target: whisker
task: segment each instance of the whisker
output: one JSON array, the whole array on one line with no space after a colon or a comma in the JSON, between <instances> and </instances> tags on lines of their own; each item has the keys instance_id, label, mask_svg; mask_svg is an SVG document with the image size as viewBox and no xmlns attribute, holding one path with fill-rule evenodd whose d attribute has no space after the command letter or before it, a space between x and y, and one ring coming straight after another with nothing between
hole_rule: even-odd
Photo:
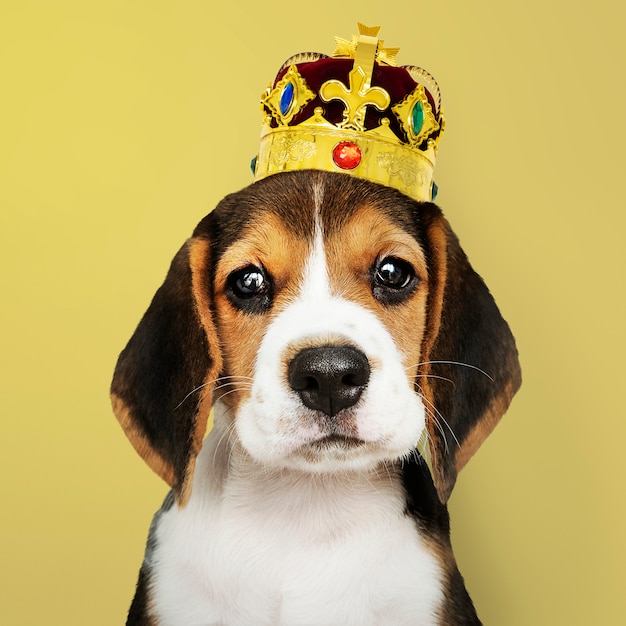
<instances>
[{"instance_id":1,"label":"whisker","mask_svg":"<svg viewBox=\"0 0 626 626\"><path fill-rule=\"evenodd\" d=\"M390 468L390 464L387 460L383 460L383 467L386 473L390 486L393 482L392 474Z\"/></svg>"},{"instance_id":2,"label":"whisker","mask_svg":"<svg viewBox=\"0 0 626 626\"><path fill-rule=\"evenodd\" d=\"M449 447L447 439L446 434L437 417L430 408L426 408L427 414L433 421L440 433L444 442L444 445L446 452L449 451Z\"/></svg>"},{"instance_id":3,"label":"whisker","mask_svg":"<svg viewBox=\"0 0 626 626\"><path fill-rule=\"evenodd\" d=\"M232 454L230 443L230 438L235 427L235 423L233 420L225 429L215 447L213 457L213 468L215 466L217 455L221 446L226 438L226 444L228 448L229 455Z\"/></svg>"},{"instance_id":4,"label":"whisker","mask_svg":"<svg viewBox=\"0 0 626 626\"><path fill-rule=\"evenodd\" d=\"M419 374L415 377L420 378L432 378L442 380L451 383L456 388L456 384L453 380L446 377L430 374Z\"/></svg>"},{"instance_id":5,"label":"whisker","mask_svg":"<svg viewBox=\"0 0 626 626\"><path fill-rule=\"evenodd\" d=\"M470 364L456 361L448 360L436 360L432 361L424 361L408 367L407 369L414 367L418 367L423 365L432 364L441 364L456 365L467 368L475 370L480 373L487 377L490 381L494 382L494 378L482 369L480 367Z\"/></svg>"},{"instance_id":6,"label":"whisker","mask_svg":"<svg viewBox=\"0 0 626 626\"><path fill-rule=\"evenodd\" d=\"M452 435L459 449L461 446L459 441L450 425L434 404L424 396L421 389L418 384L418 388L422 399L428 406L426 408L432 418L440 431L444 440L446 450L448 450L447 439L439 422L440 419L445 424Z\"/></svg>"},{"instance_id":7,"label":"whisker","mask_svg":"<svg viewBox=\"0 0 626 626\"><path fill-rule=\"evenodd\" d=\"M416 448L419 453L426 462L426 463L430 465L432 461L430 446L430 435L427 429L424 429L421 436L416 445Z\"/></svg>"},{"instance_id":8,"label":"whisker","mask_svg":"<svg viewBox=\"0 0 626 626\"><path fill-rule=\"evenodd\" d=\"M215 383L216 382L214 379L213 381L209 381L202 384L195 388L185 395L185 396L181 401L174 409L174 411L175 411L181 407L190 396L204 388Z\"/></svg>"},{"instance_id":9,"label":"whisker","mask_svg":"<svg viewBox=\"0 0 626 626\"><path fill-rule=\"evenodd\" d=\"M237 381L229 381L214 387L214 391L215 391L229 387L233 387L241 389L250 389L254 386L250 383L244 383Z\"/></svg>"},{"instance_id":10,"label":"whisker","mask_svg":"<svg viewBox=\"0 0 626 626\"><path fill-rule=\"evenodd\" d=\"M221 376L216 379L211 380L204 383L195 388L185 395L185 396L181 401L174 409L175 412L178 409L194 394L208 386L213 385L218 382L226 381L217 386L213 389L217 390L229 385L234 385L242 382L255 380L251 377L247 376ZM251 389L251 384L247 387Z\"/></svg>"},{"instance_id":11,"label":"whisker","mask_svg":"<svg viewBox=\"0 0 626 626\"><path fill-rule=\"evenodd\" d=\"M235 393L241 389L242 388L234 388L236 389L232 389L220 395L220 399L222 399L229 395L233 393Z\"/></svg>"},{"instance_id":12,"label":"whisker","mask_svg":"<svg viewBox=\"0 0 626 626\"><path fill-rule=\"evenodd\" d=\"M461 445L454 431L448 422L443 415L433 404L429 402L432 406L432 410L436 413L438 419L442 421L448 429L453 437L459 449Z\"/></svg>"}]
</instances>

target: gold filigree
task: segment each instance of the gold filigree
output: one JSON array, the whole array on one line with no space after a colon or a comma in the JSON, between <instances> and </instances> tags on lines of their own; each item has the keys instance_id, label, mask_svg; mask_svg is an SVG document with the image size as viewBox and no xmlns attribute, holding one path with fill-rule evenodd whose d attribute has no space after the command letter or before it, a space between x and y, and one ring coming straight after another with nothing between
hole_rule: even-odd
<instances>
[{"instance_id":1,"label":"gold filigree","mask_svg":"<svg viewBox=\"0 0 626 626\"><path fill-rule=\"evenodd\" d=\"M391 107L412 145L418 146L434 132L440 129L425 92L423 85L418 85L415 89L405 97L402 101ZM423 119L419 130L416 132L413 122L413 116L414 108L419 103L421 104Z\"/></svg>"},{"instance_id":2,"label":"gold filigree","mask_svg":"<svg viewBox=\"0 0 626 626\"><path fill-rule=\"evenodd\" d=\"M261 102L271 110L276 120L285 125L289 124L295 115L299 113L306 104L315 98L315 94L308 86L305 80L298 71L295 65L291 65L280 81L276 83L275 87L262 96ZM284 90L289 83L293 83L293 98L286 112L281 112L281 98Z\"/></svg>"},{"instance_id":3,"label":"gold filigree","mask_svg":"<svg viewBox=\"0 0 626 626\"><path fill-rule=\"evenodd\" d=\"M312 157L316 151L314 142L307 139L290 135L281 135L276 137L272 145L272 150L269 159L274 166L281 167L290 162L298 162Z\"/></svg>"},{"instance_id":4,"label":"gold filigree","mask_svg":"<svg viewBox=\"0 0 626 626\"><path fill-rule=\"evenodd\" d=\"M359 132L348 129L340 129L326 121L318 108L316 114L295 127L280 126L275 128L265 124L262 133L260 150L255 173L255 181L279 172L312 169L316 170L337 171L398 189L407 195L419 201L431 200L431 187L434 165L434 155L432 150L417 150L399 141L385 124L371 131ZM362 162L352 170L341 170L333 160L332 154L336 144L347 140L357 145L363 156Z\"/></svg>"},{"instance_id":5,"label":"gold filigree","mask_svg":"<svg viewBox=\"0 0 626 626\"><path fill-rule=\"evenodd\" d=\"M387 170L392 177L398 176L407 188L419 187L427 182L423 171L415 167L415 160L407 155L402 155L398 156L391 152L383 152L377 155L377 159L378 163L383 169Z\"/></svg>"}]
</instances>

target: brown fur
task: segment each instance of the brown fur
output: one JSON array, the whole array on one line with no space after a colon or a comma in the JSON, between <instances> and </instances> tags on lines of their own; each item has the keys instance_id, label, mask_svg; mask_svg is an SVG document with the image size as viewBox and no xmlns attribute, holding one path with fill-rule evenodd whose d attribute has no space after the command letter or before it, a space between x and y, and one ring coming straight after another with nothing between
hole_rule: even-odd
<instances>
[{"instance_id":1,"label":"brown fur","mask_svg":"<svg viewBox=\"0 0 626 626\"><path fill-rule=\"evenodd\" d=\"M243 230L241 238L228 249L218 263L215 274L215 305L218 333L222 340L221 345L227 375L236 377L235 383L243 381L240 377L253 377L256 354L272 315L250 315L234 308L229 302L225 292L226 279L231 272L249 265L264 267L273 278L278 295L274 304L274 310L280 310L298 292L298 278L302 275L304 261L308 253L308 242L302 238L294 238L275 214L268 213L263 220ZM248 396L248 386L240 384L227 384L219 394L230 407L235 407Z\"/></svg>"},{"instance_id":2,"label":"brown fur","mask_svg":"<svg viewBox=\"0 0 626 626\"><path fill-rule=\"evenodd\" d=\"M430 409L427 424L435 484L442 502L447 500L459 471L499 420L520 384L519 366L513 338L483 282L472 270L446 220L434 205L416 203L400 194L363 181L317 172L276 175L229 198L200 224L180 253L160 293L179 290L186 282L193 302L179 306L177 315L190 316L189 327L200 326L208 354L202 357L201 345L185 351L187 362L207 360L212 366L205 372L195 372L198 390L191 399L173 398L171 411L178 416L181 401L192 420L185 427L189 436L184 464L174 469L171 459L153 443L137 410L141 392L125 372L137 374L133 367L134 355L144 355L131 347L144 340L134 337L120 358L112 389L114 409L133 444L154 470L175 486L182 500L186 498L193 462L202 442L211 399L211 390L219 375L252 376L255 354L273 313L252 316L232 308L223 289L229 273L248 264L263 265L274 278L276 294L271 311L280 310L296 293L313 235L314 216L313 189L320 180L325 187L321 212L331 285L336 292L373 311L386 326L403 353L408 377L415 377L416 387ZM411 300L389 308L372 297L368 276L375 259L394 254L411 262L421 280ZM223 396L233 408L247 395L246 385L225 386ZM162 295L146 314L138 329L148 337L154 314L166 305ZM235 232L236 201L243 203L245 219ZM222 241L213 261L213 234L217 227ZM457 398L469 401L462 415ZM189 278L179 279L173 272L188 272ZM470 338L468 354L462 353ZM186 259L186 271L179 263Z\"/></svg>"},{"instance_id":3,"label":"brown fur","mask_svg":"<svg viewBox=\"0 0 626 626\"><path fill-rule=\"evenodd\" d=\"M226 198L198 227L176 255L167 276L118 361L111 389L113 409L134 447L154 471L171 485L180 506L189 498L196 457L201 447L214 391L231 407L234 420L238 404L250 394L248 385L235 383L253 375L256 354L270 320L296 295L314 237L316 218L322 225L331 291L373 312L386 327L402 354L406 373L428 409L427 427L432 465L432 478L415 450L399 469L406 493L407 510L427 536L446 573L441 624L479 623L451 554L446 503L459 472L502 417L522 380L514 339L485 284L472 269L447 221L434 204L416 202L393 190L339 174L307 171L272 176ZM264 268L273 281L273 299L265 311L245 312L232 305L227 292L227 276L250 265ZM377 260L395 255L410 263L420 280L410 296L392 305L374 297L371 274ZM142 571L132 624L147 624L148 571ZM324 191L319 208L313 199L322 187ZM285 367L294 354L282 354ZM293 352L307 345L289 347Z\"/></svg>"},{"instance_id":4,"label":"brown fur","mask_svg":"<svg viewBox=\"0 0 626 626\"><path fill-rule=\"evenodd\" d=\"M331 287L337 294L372 311L388 329L396 344L403 353L404 362L409 380L414 380L420 358L421 340L426 324L426 305L428 293L428 275L424 253L418 242L374 206L366 205L355 212L339 232L330 237L326 244L327 263L329 268ZM372 296L369 272L376 261L388 256L396 256L410 262L420 278L420 283L415 294L405 303L391 308L383 305ZM407 337L411 337L411 341L407 343Z\"/></svg>"},{"instance_id":5,"label":"brown fur","mask_svg":"<svg viewBox=\"0 0 626 626\"><path fill-rule=\"evenodd\" d=\"M432 409L427 425L434 479L440 499L445 502L452 491L458 472L475 452L505 412L521 383L521 372L514 339L485 284L471 267L448 223L434 205L424 206L423 215L431 270L428 331L424 343L422 373L426 375L419 385L420 391ZM454 381L455 390L445 386L448 380ZM440 378L428 377L432 372Z\"/></svg>"},{"instance_id":6,"label":"brown fur","mask_svg":"<svg viewBox=\"0 0 626 626\"><path fill-rule=\"evenodd\" d=\"M189 497L195 459L200 449L208 418L213 384L221 368L221 357L210 315L202 304L205 287L192 284L202 283L203 268L209 261L205 254L199 257L194 251L197 241L192 239L186 242L176 255L165 280L118 360L111 388L113 409L132 443L150 466L173 487L180 503L186 502ZM196 390L192 398L188 395Z\"/></svg>"},{"instance_id":7,"label":"brown fur","mask_svg":"<svg viewBox=\"0 0 626 626\"><path fill-rule=\"evenodd\" d=\"M170 486L175 483L175 478L172 466L156 451L138 424L131 410L117 394L112 393L111 398L113 411L129 440L137 452L151 469Z\"/></svg>"}]
</instances>

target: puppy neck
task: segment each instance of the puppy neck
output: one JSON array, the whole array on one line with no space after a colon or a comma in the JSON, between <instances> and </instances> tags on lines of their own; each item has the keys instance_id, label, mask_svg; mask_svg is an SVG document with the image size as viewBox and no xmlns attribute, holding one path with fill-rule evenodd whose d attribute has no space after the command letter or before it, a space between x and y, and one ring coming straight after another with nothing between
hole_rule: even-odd
<instances>
[{"instance_id":1,"label":"puppy neck","mask_svg":"<svg viewBox=\"0 0 626 626\"><path fill-rule=\"evenodd\" d=\"M268 466L253 459L243 447L238 438L228 409L218 401L214 408L215 414L214 427L205 440L196 468L193 494L202 494L207 488L214 497L231 500L240 500L243 506L250 506L263 500L263 508L271 506L309 509L317 503L325 509L331 501L336 514L338 509L354 510L355 500L389 506L389 499L396 501L402 506L400 471L396 463L386 463L364 470L329 472L316 472L292 468Z\"/></svg>"}]
</instances>

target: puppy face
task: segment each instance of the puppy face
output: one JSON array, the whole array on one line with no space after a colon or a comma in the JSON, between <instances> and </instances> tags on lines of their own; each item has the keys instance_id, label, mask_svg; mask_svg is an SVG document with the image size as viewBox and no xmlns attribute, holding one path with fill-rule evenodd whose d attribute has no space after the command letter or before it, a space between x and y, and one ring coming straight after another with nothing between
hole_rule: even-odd
<instances>
[{"instance_id":1,"label":"puppy face","mask_svg":"<svg viewBox=\"0 0 626 626\"><path fill-rule=\"evenodd\" d=\"M150 466L172 485L180 503L186 500L212 401L218 400L219 414L252 458L265 465L320 471L354 470L401 458L413 449L425 429L428 436L434 482L442 502L447 499L460 470L503 415L521 381L515 341L484 283L471 267L453 232L435 204L415 202L397 191L348 176L314 171L276 174L224 199L199 225L175 257L165 281L118 360L112 386L113 408L133 445Z\"/></svg>"},{"instance_id":2,"label":"puppy face","mask_svg":"<svg viewBox=\"0 0 626 626\"><path fill-rule=\"evenodd\" d=\"M375 199L330 193L319 180L309 193L291 199L291 208L299 223L295 232L275 201L260 207L256 218L224 252L215 270L215 304L218 334L222 342L224 373L216 393L222 399L242 444L252 457L264 464L303 468L315 471L336 471L359 468L406 455L416 444L425 426L424 407L414 388L426 318L428 279L425 255L420 243L395 214Z\"/></svg>"}]
</instances>

